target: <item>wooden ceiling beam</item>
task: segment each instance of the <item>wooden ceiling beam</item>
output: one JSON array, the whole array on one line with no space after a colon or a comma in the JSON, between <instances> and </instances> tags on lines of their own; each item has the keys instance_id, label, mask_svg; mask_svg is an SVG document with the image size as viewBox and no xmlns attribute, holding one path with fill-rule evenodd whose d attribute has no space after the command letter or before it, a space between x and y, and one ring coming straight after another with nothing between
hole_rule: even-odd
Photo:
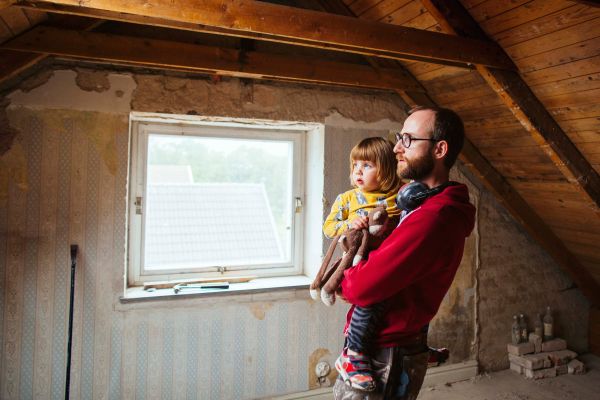
<instances>
[{"instance_id":1,"label":"wooden ceiling beam","mask_svg":"<svg viewBox=\"0 0 600 400\"><path fill-rule=\"evenodd\" d=\"M436 63L456 63L467 66L480 64L505 69L516 69L511 60L497 44L488 41L466 38L378 22L354 19L349 17L250 0L138 0L134 1L94 0L81 1L77 0L18 0L16 5L31 7L49 12L61 12L148 24L154 24L167 27L257 39L396 59L416 59Z\"/></svg>"},{"instance_id":2,"label":"wooden ceiling beam","mask_svg":"<svg viewBox=\"0 0 600 400\"><path fill-rule=\"evenodd\" d=\"M31 53L27 53L22 51L18 51L3 49L0 45L0 85L17 76L17 75L47 58L47 54ZM77 21L75 25L77 29L90 30L94 29L102 23L102 21L96 20L86 20L84 21Z\"/></svg>"},{"instance_id":3,"label":"wooden ceiling beam","mask_svg":"<svg viewBox=\"0 0 600 400\"><path fill-rule=\"evenodd\" d=\"M381 69L377 71L366 65L319 60L252 51L245 51L226 48L108 34L67 30L39 26L0 46L3 51L18 51L28 53L48 54L81 59L157 68L198 72L199 71L246 78L284 79L312 83L339 85L390 90L405 88L416 91L423 90L413 77L405 72L392 69Z\"/></svg>"},{"instance_id":4,"label":"wooden ceiling beam","mask_svg":"<svg viewBox=\"0 0 600 400\"><path fill-rule=\"evenodd\" d=\"M600 176L573 143L517 72L500 70L477 65L477 70L490 86L500 97L516 118L569 181L579 188L583 194L591 200L595 206L595 213L600 216ZM486 39L486 35L476 22L458 1L422 0L423 4L446 32L463 36Z\"/></svg>"}]
</instances>

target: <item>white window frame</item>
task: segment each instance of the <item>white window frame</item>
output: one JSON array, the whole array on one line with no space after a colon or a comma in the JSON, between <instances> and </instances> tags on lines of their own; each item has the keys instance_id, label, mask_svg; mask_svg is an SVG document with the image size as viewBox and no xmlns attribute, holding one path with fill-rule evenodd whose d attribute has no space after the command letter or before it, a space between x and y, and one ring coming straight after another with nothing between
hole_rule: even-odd
<instances>
[{"instance_id":1,"label":"white window frame","mask_svg":"<svg viewBox=\"0 0 600 400\"><path fill-rule=\"evenodd\" d=\"M129 169L127 218L128 228L126 257L127 286L139 286L152 281L175 281L198 278L250 276L265 277L300 275L305 273L303 266L305 260L304 235L305 210L306 156L307 141L311 140L307 134L316 131L322 131L322 125L318 124L277 121L255 120L142 113L130 113ZM150 128L153 133L185 135L293 141L294 145L294 154L292 186L292 203L293 223L291 264L258 268L253 266L205 269L193 272L170 272L146 274L142 268L143 234L143 215L146 180L147 139ZM142 215L137 213L136 199L142 197Z\"/></svg>"}]
</instances>

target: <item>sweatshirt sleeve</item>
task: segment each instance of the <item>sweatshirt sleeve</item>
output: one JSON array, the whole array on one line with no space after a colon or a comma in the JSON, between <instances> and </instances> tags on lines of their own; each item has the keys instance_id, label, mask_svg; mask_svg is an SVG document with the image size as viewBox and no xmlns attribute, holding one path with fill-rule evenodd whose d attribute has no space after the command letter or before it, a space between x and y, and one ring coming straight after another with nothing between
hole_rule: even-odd
<instances>
[{"instance_id":1,"label":"sweatshirt sleeve","mask_svg":"<svg viewBox=\"0 0 600 400\"><path fill-rule=\"evenodd\" d=\"M323 225L323 231L326 237L330 239L344 232L348 229L348 222L349 211L348 202L351 200L342 194L337 196L337 197L331 209L330 213L327 217Z\"/></svg>"},{"instance_id":2,"label":"sweatshirt sleeve","mask_svg":"<svg viewBox=\"0 0 600 400\"><path fill-rule=\"evenodd\" d=\"M350 303L364 307L381 302L393 296L408 286L432 273L438 268L440 256L450 244L450 238L457 234L450 229L451 222L446 220L437 213L423 212L421 214L408 216L378 248L370 253L368 259L345 271L345 278L342 282L342 291L344 296Z\"/></svg>"}]
</instances>

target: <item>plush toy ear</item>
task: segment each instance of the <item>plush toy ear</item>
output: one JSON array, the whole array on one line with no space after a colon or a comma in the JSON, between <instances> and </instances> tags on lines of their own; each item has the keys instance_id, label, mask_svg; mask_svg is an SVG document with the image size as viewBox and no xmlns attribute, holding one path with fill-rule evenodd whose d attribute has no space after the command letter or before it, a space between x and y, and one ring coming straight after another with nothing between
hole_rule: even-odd
<instances>
[{"instance_id":1,"label":"plush toy ear","mask_svg":"<svg viewBox=\"0 0 600 400\"><path fill-rule=\"evenodd\" d=\"M320 289L311 289L313 288L309 289L310 295L313 300L318 300L320 291Z\"/></svg>"},{"instance_id":2,"label":"plush toy ear","mask_svg":"<svg viewBox=\"0 0 600 400\"><path fill-rule=\"evenodd\" d=\"M324 304L328 306L332 306L335 302L336 299L335 292L333 292L329 293L323 290L322 292L321 290L321 299Z\"/></svg>"},{"instance_id":3,"label":"plush toy ear","mask_svg":"<svg viewBox=\"0 0 600 400\"><path fill-rule=\"evenodd\" d=\"M311 297L316 301L319 297L319 292L322 286L326 283L330 276L330 273L328 273L328 267L331 260L334 252L338 243L341 239L339 235L333 239L323 260L320 268L315 278L311 284L309 289ZM334 269L336 265L335 264L331 269Z\"/></svg>"},{"instance_id":4,"label":"plush toy ear","mask_svg":"<svg viewBox=\"0 0 600 400\"><path fill-rule=\"evenodd\" d=\"M364 238L366 238L365 230L358 230L352 229L345 232L342 246L346 251L340 260L340 262L332 268L333 272L321 289L321 299L327 306L335 304L335 292L339 287L344 277L344 271L348 268L352 266L352 262Z\"/></svg>"}]
</instances>

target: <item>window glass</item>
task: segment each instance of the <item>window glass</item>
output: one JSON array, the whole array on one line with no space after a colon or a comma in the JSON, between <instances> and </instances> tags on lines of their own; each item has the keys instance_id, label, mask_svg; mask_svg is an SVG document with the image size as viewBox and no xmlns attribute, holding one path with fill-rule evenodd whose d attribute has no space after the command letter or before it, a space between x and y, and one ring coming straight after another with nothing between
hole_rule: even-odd
<instances>
[{"instance_id":1,"label":"window glass","mask_svg":"<svg viewBox=\"0 0 600 400\"><path fill-rule=\"evenodd\" d=\"M291 262L292 230L292 178L293 142L286 141L149 134L148 142L144 258L144 270L190 269L225 266L229 267L285 264Z\"/></svg>"}]
</instances>

